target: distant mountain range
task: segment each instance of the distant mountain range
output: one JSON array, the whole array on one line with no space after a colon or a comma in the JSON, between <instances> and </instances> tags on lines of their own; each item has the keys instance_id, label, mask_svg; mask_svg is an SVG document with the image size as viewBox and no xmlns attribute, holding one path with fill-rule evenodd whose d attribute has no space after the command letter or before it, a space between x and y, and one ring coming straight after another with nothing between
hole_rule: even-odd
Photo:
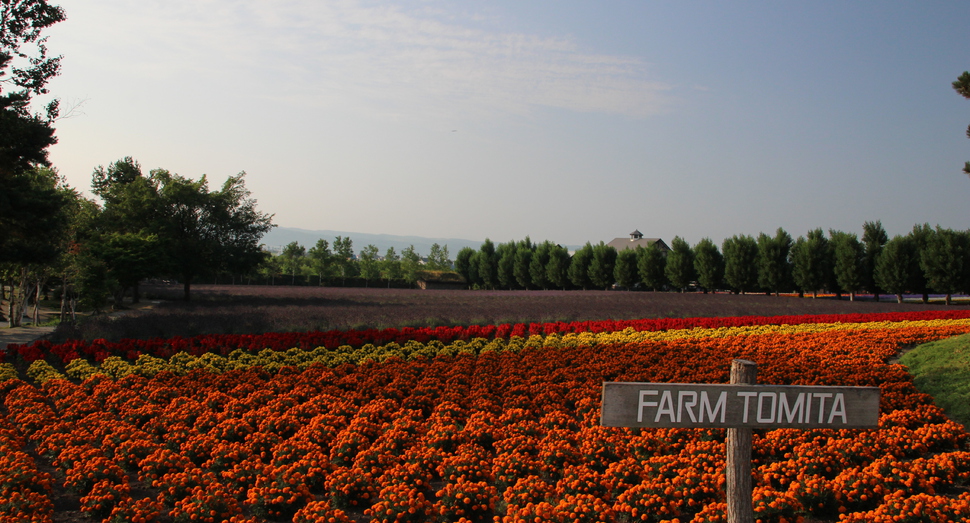
<instances>
[{"instance_id":1,"label":"distant mountain range","mask_svg":"<svg viewBox=\"0 0 970 523\"><path fill-rule=\"evenodd\" d=\"M351 238L355 254L359 253L363 248L370 244L375 245L382 256L389 247L393 247L398 254L412 244L419 255L425 256L430 252L432 244L437 243L443 247L447 247L452 260L463 247L470 247L476 250L480 247L483 241L448 238L428 238L416 236L402 236L382 234L374 234L324 230L308 230L296 228L280 227L275 227L263 237L261 242L272 252L279 252L286 245L295 241L308 249L316 245L318 239L324 239L332 246L334 239L338 236Z\"/></svg>"}]
</instances>

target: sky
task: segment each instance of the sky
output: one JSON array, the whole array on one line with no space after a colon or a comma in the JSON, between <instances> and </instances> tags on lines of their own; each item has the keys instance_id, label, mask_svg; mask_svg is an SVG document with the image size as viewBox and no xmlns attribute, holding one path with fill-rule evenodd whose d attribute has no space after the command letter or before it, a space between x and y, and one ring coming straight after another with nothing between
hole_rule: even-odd
<instances>
[{"instance_id":1,"label":"sky","mask_svg":"<svg viewBox=\"0 0 970 523\"><path fill-rule=\"evenodd\" d=\"M525 238L575 245L626 236L635 229L669 243L677 235L691 242L786 229L795 238L815 228L861 233L863 222L880 220L890 236L907 233L916 223L970 229L970 180L961 169L970 156L970 105L950 85L970 64L970 2L794 1L625 1L513 0L492 2L263 0L61 0L68 19L48 31L50 52L63 55L63 72L48 85L69 114L56 122L58 143L49 150L52 163L73 187L89 192L92 170L130 155L147 171L160 167L193 179L205 174L213 189L240 171L259 208L282 227L506 242Z\"/></svg>"}]
</instances>

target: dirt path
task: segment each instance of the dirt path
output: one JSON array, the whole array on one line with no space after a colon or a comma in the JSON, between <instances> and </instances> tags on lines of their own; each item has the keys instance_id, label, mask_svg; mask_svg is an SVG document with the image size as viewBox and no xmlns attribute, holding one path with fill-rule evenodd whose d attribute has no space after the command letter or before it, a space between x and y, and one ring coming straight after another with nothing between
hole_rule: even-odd
<instances>
[{"instance_id":1,"label":"dirt path","mask_svg":"<svg viewBox=\"0 0 970 523\"><path fill-rule=\"evenodd\" d=\"M12 328L7 327L7 322L5 321L0 324L0 351L5 351L8 344L21 344L30 343L34 341L50 334L54 331L55 326L37 326L29 325ZM49 309L40 308L39 313L39 323L43 324L57 317L60 311ZM32 307L27 313L32 315ZM29 317L24 317L25 321L29 321Z\"/></svg>"}]
</instances>

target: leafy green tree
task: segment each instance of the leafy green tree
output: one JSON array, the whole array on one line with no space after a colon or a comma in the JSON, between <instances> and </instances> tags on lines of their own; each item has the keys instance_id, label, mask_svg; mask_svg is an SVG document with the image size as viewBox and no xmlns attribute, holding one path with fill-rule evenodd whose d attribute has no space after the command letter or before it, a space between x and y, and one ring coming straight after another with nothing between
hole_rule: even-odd
<instances>
[{"instance_id":1,"label":"leafy green tree","mask_svg":"<svg viewBox=\"0 0 970 523\"><path fill-rule=\"evenodd\" d=\"M823 289L832 279L832 258L828 241L821 229L810 230L807 237L799 237L792 247L791 252L792 275L795 283L802 291L812 291L813 298L817 297L818 290Z\"/></svg>"},{"instance_id":2,"label":"leafy green tree","mask_svg":"<svg viewBox=\"0 0 970 523\"><path fill-rule=\"evenodd\" d=\"M867 221L863 224L863 232L862 241L864 248L863 271L863 287L874 295L874 300L878 302L881 289L875 276L877 260L879 259L882 247L888 242L888 236L880 221L873 222Z\"/></svg>"},{"instance_id":3,"label":"leafy green tree","mask_svg":"<svg viewBox=\"0 0 970 523\"><path fill-rule=\"evenodd\" d=\"M952 83L954 90L963 97L970 99L970 72L965 71L962 75L959 76L957 80ZM970 162L966 162L964 168L964 173L970 175ZM968 126L966 133L967 137L970 138L970 126Z\"/></svg>"},{"instance_id":4,"label":"leafy green tree","mask_svg":"<svg viewBox=\"0 0 970 523\"><path fill-rule=\"evenodd\" d=\"M433 243L429 252L427 265L430 270L441 271L451 270L452 266L452 263L450 259L447 245L442 247L437 243Z\"/></svg>"},{"instance_id":5,"label":"leafy green tree","mask_svg":"<svg viewBox=\"0 0 970 523\"><path fill-rule=\"evenodd\" d=\"M372 244L369 244L361 251L358 263L360 270L360 275L365 279L365 287L369 285L369 281L377 279L380 274L380 260L378 260L379 252L378 248Z\"/></svg>"},{"instance_id":6,"label":"leafy green tree","mask_svg":"<svg viewBox=\"0 0 970 523\"><path fill-rule=\"evenodd\" d=\"M388 288L390 288L390 282L395 279L400 279L403 275L401 264L401 258L396 252L393 246L392 246L387 249L381 264L381 276L387 280Z\"/></svg>"},{"instance_id":7,"label":"leafy green tree","mask_svg":"<svg viewBox=\"0 0 970 523\"><path fill-rule=\"evenodd\" d=\"M483 287L490 289L494 289L498 283L497 272L498 272L496 252L494 244L490 239L486 238L484 242L480 247L478 254L478 276Z\"/></svg>"},{"instance_id":8,"label":"leafy green tree","mask_svg":"<svg viewBox=\"0 0 970 523\"><path fill-rule=\"evenodd\" d=\"M588 241L584 246L575 252L571 258L568 272L568 276L573 285L584 290L589 289L593 284L589 276L589 269L593 256L593 247Z\"/></svg>"},{"instance_id":9,"label":"leafy green tree","mask_svg":"<svg viewBox=\"0 0 970 523\"><path fill-rule=\"evenodd\" d=\"M704 290L705 295L710 289L712 291L722 286L725 270L723 257L713 242L708 238L704 238L693 247L694 259L694 266L697 277L698 283Z\"/></svg>"},{"instance_id":10,"label":"leafy green tree","mask_svg":"<svg viewBox=\"0 0 970 523\"><path fill-rule=\"evenodd\" d=\"M531 257L529 268L532 286L541 289L548 289L552 283L548 277L546 268L550 259L552 251L556 246L547 240L537 246Z\"/></svg>"},{"instance_id":11,"label":"leafy green tree","mask_svg":"<svg viewBox=\"0 0 970 523\"><path fill-rule=\"evenodd\" d=\"M863 287L865 276L865 250L863 245L857 238L855 234L838 231L830 230L830 237L831 251L833 255L833 269L836 282L841 289L850 294L850 301L854 301L856 292Z\"/></svg>"},{"instance_id":12,"label":"leafy green tree","mask_svg":"<svg viewBox=\"0 0 970 523\"><path fill-rule=\"evenodd\" d=\"M294 241L284 246L280 255L280 259L283 271L291 275L291 284L295 284L295 278L298 273L301 273L306 264L306 248L296 241Z\"/></svg>"},{"instance_id":13,"label":"leafy green tree","mask_svg":"<svg viewBox=\"0 0 970 523\"><path fill-rule=\"evenodd\" d=\"M152 172L151 178L157 185L163 211L159 235L164 241L170 270L181 278L184 290L184 299L189 301L191 285L195 278L207 271L214 272L221 270L237 273L242 273L257 265L263 258L258 240L273 227L271 215L259 212L244 182L245 172L229 177L219 191L210 191L204 174L199 180L191 180L161 169Z\"/></svg>"},{"instance_id":14,"label":"leafy green tree","mask_svg":"<svg viewBox=\"0 0 970 523\"><path fill-rule=\"evenodd\" d=\"M102 200L103 206L99 216L90 222L91 233L87 238L86 247L101 252L104 256L106 274L114 278L115 307L120 307L123 295L128 288L132 289L132 302L139 302L138 284L142 279L164 273L167 258L162 242L160 224L164 222L163 207L157 184L143 175L140 165L129 156L104 167L98 166L92 174L92 192ZM124 253L117 248L126 244L131 251Z\"/></svg>"},{"instance_id":15,"label":"leafy green tree","mask_svg":"<svg viewBox=\"0 0 970 523\"><path fill-rule=\"evenodd\" d=\"M59 114L59 101L53 100L45 107L45 115L31 114L30 107L33 95L48 94L47 83L60 73L61 56L49 56L44 31L67 18L64 11L60 6L51 5L45 0L7 0L0 3L0 138L0 194L9 194L23 186L7 184L14 178L38 166L49 166L47 148L57 142L52 124Z\"/></svg>"},{"instance_id":16,"label":"leafy green tree","mask_svg":"<svg viewBox=\"0 0 970 523\"><path fill-rule=\"evenodd\" d=\"M496 248L496 255L498 259L498 270L497 275L498 281L501 286L510 290L514 289L517 285L514 272L516 249L516 241L499 244Z\"/></svg>"},{"instance_id":17,"label":"leafy green tree","mask_svg":"<svg viewBox=\"0 0 970 523\"><path fill-rule=\"evenodd\" d=\"M558 288L566 289L570 283L568 273L570 262L570 256L568 250L564 247L557 244L550 249L549 260L546 265L546 276L550 284Z\"/></svg>"},{"instance_id":18,"label":"leafy green tree","mask_svg":"<svg viewBox=\"0 0 970 523\"><path fill-rule=\"evenodd\" d=\"M334 262L344 283L346 278L355 276L358 274L352 239L348 237L344 237L337 235L332 245Z\"/></svg>"},{"instance_id":19,"label":"leafy green tree","mask_svg":"<svg viewBox=\"0 0 970 523\"><path fill-rule=\"evenodd\" d=\"M724 262L724 278L729 287L742 294L756 289L758 282L758 242L750 235L735 235L730 238L726 238L722 243L722 247Z\"/></svg>"},{"instance_id":20,"label":"leafy green tree","mask_svg":"<svg viewBox=\"0 0 970 523\"><path fill-rule=\"evenodd\" d=\"M279 256L270 255L264 256L257 269L258 273L264 280L268 280L271 286L275 284L277 278L282 278L283 274L282 262Z\"/></svg>"},{"instance_id":21,"label":"leafy green tree","mask_svg":"<svg viewBox=\"0 0 970 523\"><path fill-rule=\"evenodd\" d=\"M421 258L415 250L413 245L408 245L410 246L402 250L401 257L401 267L404 279L410 284L412 285L418 280L418 271L420 270Z\"/></svg>"},{"instance_id":22,"label":"leafy green tree","mask_svg":"<svg viewBox=\"0 0 970 523\"><path fill-rule=\"evenodd\" d=\"M632 249L624 249L617 253L616 261L614 267L614 280L619 286L630 290L639 280L639 275L637 267L637 252Z\"/></svg>"},{"instance_id":23,"label":"leafy green tree","mask_svg":"<svg viewBox=\"0 0 970 523\"><path fill-rule=\"evenodd\" d=\"M931 288L946 295L945 302L947 306L951 304L952 294L966 290L970 285L970 235L963 231L955 231L937 226L934 234L930 237L925 249L921 253L921 266Z\"/></svg>"},{"instance_id":24,"label":"leafy green tree","mask_svg":"<svg viewBox=\"0 0 970 523\"><path fill-rule=\"evenodd\" d=\"M530 270L533 254L536 248L528 236L516 244L515 259L513 270L515 279L519 286L524 289L532 288L532 278Z\"/></svg>"},{"instance_id":25,"label":"leafy green tree","mask_svg":"<svg viewBox=\"0 0 970 523\"><path fill-rule=\"evenodd\" d=\"M457 254L455 262L455 269L470 286L477 284L477 266L473 267L473 258L476 251L470 247L464 247Z\"/></svg>"},{"instance_id":26,"label":"leafy green tree","mask_svg":"<svg viewBox=\"0 0 970 523\"><path fill-rule=\"evenodd\" d=\"M792 245L792 237L779 226L774 237L769 236L764 233L759 234L758 241L758 283L762 288L776 296L790 284L791 278L791 266L789 262L789 256Z\"/></svg>"},{"instance_id":27,"label":"leafy green tree","mask_svg":"<svg viewBox=\"0 0 970 523\"><path fill-rule=\"evenodd\" d=\"M615 282L613 274L617 256L617 252L615 248L605 244L602 240L599 244L593 247L592 256L588 269L589 278L594 286L608 290Z\"/></svg>"},{"instance_id":28,"label":"leafy green tree","mask_svg":"<svg viewBox=\"0 0 970 523\"><path fill-rule=\"evenodd\" d=\"M883 245L876 264L875 279L880 287L895 295L898 303L903 303L903 293L911 289L916 276L920 272L919 259L915 241L912 237L898 235Z\"/></svg>"},{"instance_id":29,"label":"leafy green tree","mask_svg":"<svg viewBox=\"0 0 970 523\"><path fill-rule=\"evenodd\" d=\"M668 254L665 269L665 275L672 285L677 288L682 292L696 279L696 270L694 266L694 254L689 244L683 239L676 235L671 244L671 250Z\"/></svg>"},{"instance_id":30,"label":"leafy green tree","mask_svg":"<svg viewBox=\"0 0 970 523\"><path fill-rule=\"evenodd\" d=\"M321 238L317 240L316 244L307 251L307 257L311 271L317 275L319 283L322 284L324 278L332 274L334 267L334 256L330 249L329 242Z\"/></svg>"},{"instance_id":31,"label":"leafy green tree","mask_svg":"<svg viewBox=\"0 0 970 523\"><path fill-rule=\"evenodd\" d=\"M653 244L646 248L639 246L637 248L638 264L637 264L640 280L648 287L655 291L664 287L668 282L666 275L666 252L660 248L657 244Z\"/></svg>"},{"instance_id":32,"label":"leafy green tree","mask_svg":"<svg viewBox=\"0 0 970 523\"><path fill-rule=\"evenodd\" d=\"M922 253L926 251L929 243L935 232L933 228L927 223L922 224L916 224L908 235L912 240L918 256L921 260ZM925 273L920 266L920 270L914 275L914 280L910 287L910 292L921 294L921 300L923 304L929 303L929 292L930 286Z\"/></svg>"}]
</instances>

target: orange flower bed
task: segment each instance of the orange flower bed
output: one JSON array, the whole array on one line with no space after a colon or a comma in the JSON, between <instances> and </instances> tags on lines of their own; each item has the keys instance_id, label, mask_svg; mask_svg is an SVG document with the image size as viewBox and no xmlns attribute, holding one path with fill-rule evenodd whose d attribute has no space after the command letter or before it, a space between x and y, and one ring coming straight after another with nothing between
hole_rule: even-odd
<instances>
[{"instance_id":1,"label":"orange flower bed","mask_svg":"<svg viewBox=\"0 0 970 523\"><path fill-rule=\"evenodd\" d=\"M920 343L970 331L964 319L911 324L820 325L675 334L652 340L618 333L582 343L401 360L397 358L334 366L283 367L274 373L257 366L218 373L199 369L181 376L165 370L149 377L133 373L116 379L97 373L80 383L54 378L37 387L15 379L0 383L0 521L53 521L52 491L72 489L93 521L601 521L724 522L724 430L707 429L629 429L598 426L602 381L726 383L731 358L758 361L761 383L882 387L880 427L872 430L756 430L753 443L755 517L760 521L953 521L970 518L970 450L967 432L916 390L904 367L889 363L902 344ZM36 460L46 460L58 469L56 478L37 472Z\"/></svg>"}]
</instances>

